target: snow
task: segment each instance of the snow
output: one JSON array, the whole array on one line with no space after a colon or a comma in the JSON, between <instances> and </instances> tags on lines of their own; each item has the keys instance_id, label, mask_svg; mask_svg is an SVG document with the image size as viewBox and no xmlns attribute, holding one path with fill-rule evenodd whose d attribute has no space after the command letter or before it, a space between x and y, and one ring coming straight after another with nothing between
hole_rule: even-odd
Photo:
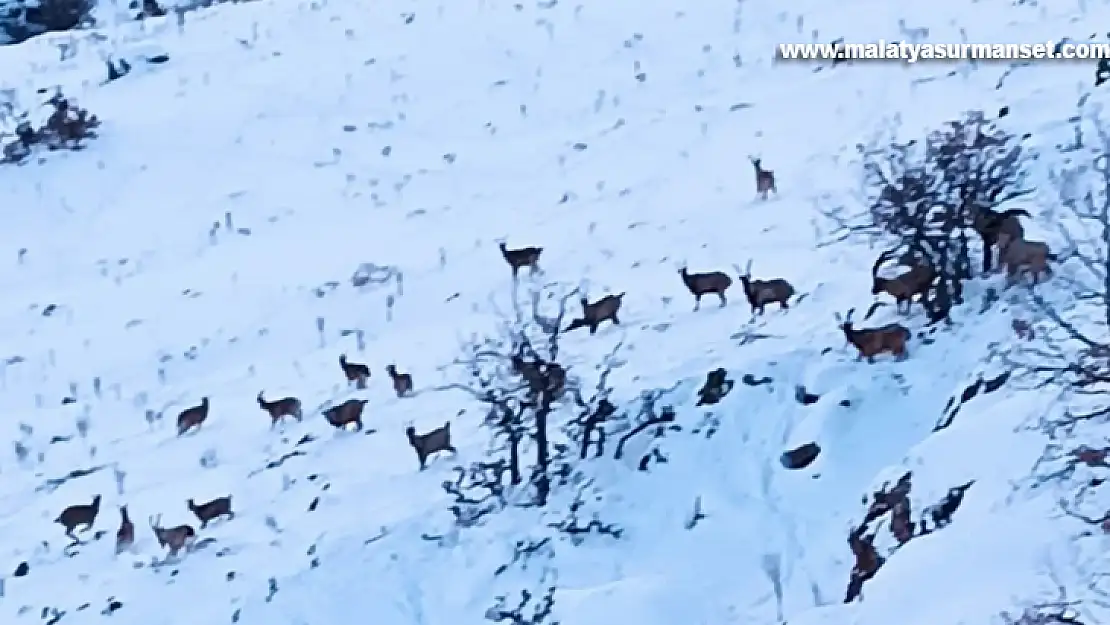
<instances>
[{"instance_id":1,"label":"snow","mask_svg":"<svg viewBox=\"0 0 1110 625\"><path fill-rule=\"evenodd\" d=\"M1001 276L975 283L953 326L912 340L907 361L857 362L832 314L870 304L870 267L880 248L861 239L826 245L832 225L818 210L860 204L855 147L891 126L909 138L972 109L1012 109L1005 121L1046 152L1071 138L1065 121L1095 72L1091 64L1044 64L1016 69L997 90L1005 64L865 64L828 71L773 60L774 43L802 41L898 39L898 18L945 41L1033 41L1090 34L1108 13L1105 4L940 3L920 12L878 1L773 3L766 0L645 3L349 2L261 0L189 12L182 30L173 17L79 33L50 34L0 49L3 85L25 104L42 98L35 90L60 85L105 122L90 147L0 169L0 343L2 428L30 454L0 453L0 617L13 624L43 620L47 607L66 611L60 622L308 624L367 620L384 625L480 623L497 596L556 585L555 614L563 624L638 623L980 623L1043 599L1061 565L1047 562L1077 530L1054 506L1057 493L1031 489L1028 476L1046 443L1036 421L1061 407L1056 389L1014 385L968 402L951 427L932 432L948 401L979 376L1001 372L991 355L1015 341L1008 321L1027 312L1026 295L1015 291L982 316L977 303ZM457 380L450 366L467 338L496 333L512 289L496 240L543 246L543 274L520 283L584 288L592 298L627 291L619 325L565 338L565 364L587 373L620 343L612 401L632 411L642 391L682 384L661 402L675 406L682 432L630 440L626 458L584 461L591 511L624 529L621 539L590 535L578 546L549 528L577 487L562 486L548 511L509 507L476 528L453 529L442 482L487 452L482 407L465 393L435 388ZM955 486L975 480L950 526L899 547L853 605L840 605L853 560L845 540L867 510L860 499L911 470L915 516ZM734 272L751 259L756 275L787 278L806 298L753 321L736 285L724 309L710 295L697 313L675 270ZM183 502L229 495L238 516L200 531L208 546L164 567L146 518L161 513L163 526L195 522ZM104 494L96 529L107 534L65 558L58 511ZM431 430L449 419L458 456L437 457L420 473L403 429ZM317 409L353 397L367 398L367 435L333 431ZM306 421L271 430L254 397L263 388L270 399L296 394L306 407ZM715 367L725 367L737 386L718 407L694 408L695 390ZM400 268L404 283L351 288L349 275L365 261ZM203 396L211 399L210 418L197 433L177 438L171 419ZM118 505L129 506L139 539L134 553L112 555ZM335 360L341 352L373 369L368 390L348 390ZM553 538L544 561L508 567L516 540ZM1047 186L1026 227L1058 246ZM804 471L783 470L781 452L817 440L823 453ZM748 155L774 170L781 195L757 200ZM383 369L389 362L414 375L418 393L396 399ZM108 52L137 68L119 81L102 85ZM635 461L655 443L669 460L640 473ZM900 321L925 332L920 314L900 320L889 305L866 324ZM49 489L44 481L93 466L104 469ZM823 398L810 407L793 400L797 383ZM781 614L766 563L779 563ZM684 530L698 498L707 518ZM59 40L75 41L75 55L59 61ZM745 386L742 374L773 378L771 385ZM142 57L169 53L169 64L147 67ZM266 464L296 449L304 453L266 471ZM111 597L124 604L112 615L101 614ZM25 578L9 574L23 560L31 566ZM165 412L159 423L144 420L147 409ZM770 337L745 343L746 329ZM876 545L893 552L888 530Z\"/></svg>"}]
</instances>

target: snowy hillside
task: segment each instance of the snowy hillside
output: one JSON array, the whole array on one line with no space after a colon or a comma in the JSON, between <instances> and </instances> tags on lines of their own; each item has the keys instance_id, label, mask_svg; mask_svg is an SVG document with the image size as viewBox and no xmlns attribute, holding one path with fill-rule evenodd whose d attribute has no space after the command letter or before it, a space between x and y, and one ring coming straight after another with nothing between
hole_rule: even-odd
<instances>
[{"instance_id":1,"label":"snowy hillside","mask_svg":"<svg viewBox=\"0 0 1110 625\"><path fill-rule=\"evenodd\" d=\"M20 164L0 164L1 426L12 446L0 455L0 618L12 623L474 624L492 621L537 625L759 623L980 624L1063 598L1087 618L1098 615L1098 540L1058 505L1098 473L1099 462L1059 472L1081 439L1098 445L1097 423L1050 434L1044 425L1075 410L1100 408L1099 397L1079 398L1018 366L1053 348L1066 360L1075 350L1043 307L997 273L970 281L949 325L882 305L869 319L873 261L890 241L841 229L836 218L864 210L859 151L885 128L914 139L969 110L983 110L1016 135L1030 133L1029 238L1047 241L1063 258L1038 297L1074 323L1074 286L1085 268L1057 226L1080 223L1060 206L1056 172L1076 167L1083 154L1066 155L1078 98L1097 111L1093 63L860 65L823 67L774 61L776 42L905 39L905 27L926 27L933 41L1018 42L1087 37L1110 13L1105 3L1013 4L996 0L911 7L882 2L673 2L286 2L258 0L93 31L46 35L0 50L3 87L41 123L40 103L58 86L102 122L83 150L37 150ZM529 481L484 494L473 478L501 472L505 438L493 440L488 392L521 383L505 361L515 331L564 367L586 408L562 395L549 414L551 488L542 507ZM898 322L910 328L907 359L860 360L836 321L851 308L862 328ZM551 356L543 326L567 302L562 328L580 313L579 298L623 294L618 323L558 335L558 356ZM788 307L753 317L737 278L750 260L755 277L787 279L797 290ZM69 549L58 514L99 494L102 502L86 543ZM853 603L843 603L864 531L884 563ZM147 523L159 514L164 528L189 523L198 531L193 551L169 560ZM678 272L728 273L727 307L709 293L698 311ZM448 422L455 453L434 454L423 472L404 430L428 433ZM572 424L604 398L614 406L600 450ZM351 399L366 399L363 431L337 430L320 413ZM515 283L497 244L543 247L535 275L524 267ZM305 418L274 426L255 398L299 397ZM227 495L236 514L202 528L186 505ZM211 408L202 426L179 437L174 419L206 397ZM120 506L127 506L137 536L133 549L115 555ZM719 367L731 382L719 402L699 402L699 390ZM367 389L349 386L337 359L342 355L371 369ZM812 465L787 470L782 455L811 442L821 449ZM778 192L761 200L749 156L773 171ZM384 367L411 374L415 393L398 398ZM107 83L105 59L128 61L131 73ZM911 540L899 537L900 513L923 521ZM532 472L538 443L525 431L522 464ZM1024 344L1013 321L1035 326L1037 338ZM377 266L358 287L351 276L365 262ZM909 497L888 495L908 472Z\"/></svg>"}]
</instances>

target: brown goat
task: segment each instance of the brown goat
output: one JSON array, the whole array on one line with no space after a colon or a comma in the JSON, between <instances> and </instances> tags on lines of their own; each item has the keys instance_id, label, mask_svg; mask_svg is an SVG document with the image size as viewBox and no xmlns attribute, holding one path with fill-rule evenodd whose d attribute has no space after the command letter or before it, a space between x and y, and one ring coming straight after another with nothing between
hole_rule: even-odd
<instances>
[{"instance_id":1,"label":"brown goat","mask_svg":"<svg viewBox=\"0 0 1110 625\"><path fill-rule=\"evenodd\" d=\"M188 408L181 412L177 418L177 433L179 437L195 426L199 428L207 418L209 410L209 401L208 397L204 397L199 405Z\"/></svg>"},{"instance_id":2,"label":"brown goat","mask_svg":"<svg viewBox=\"0 0 1110 625\"><path fill-rule=\"evenodd\" d=\"M900 360L905 359L908 355L906 344L911 336L910 331L902 325L894 323L875 328L859 330L853 327L852 316L854 309L850 309L843 319L837 312L836 317L847 341L857 348L860 358L866 357L869 362L874 362L874 356L884 353L890 353Z\"/></svg>"},{"instance_id":3,"label":"brown goat","mask_svg":"<svg viewBox=\"0 0 1110 625\"><path fill-rule=\"evenodd\" d=\"M518 276L518 271L522 268L529 267L531 274L535 274L539 269L538 261L543 251L542 247L528 247L517 249L508 249L505 242L500 242L499 247L503 257L510 266L512 270L512 274L514 278Z\"/></svg>"},{"instance_id":4,"label":"brown goat","mask_svg":"<svg viewBox=\"0 0 1110 625\"><path fill-rule=\"evenodd\" d=\"M442 426L424 434L417 434L413 426L407 427L405 431L407 438L417 455L420 466L420 470L424 470L426 466L426 461L429 456L440 451L448 451L454 454L458 451L452 446L450 438L450 422L448 421Z\"/></svg>"},{"instance_id":5,"label":"brown goat","mask_svg":"<svg viewBox=\"0 0 1110 625\"><path fill-rule=\"evenodd\" d=\"M190 525L185 524L170 528L164 528L159 526L161 515L148 518L149 523L161 547L169 549L168 556L175 556L183 547L187 552L195 541L196 532Z\"/></svg>"},{"instance_id":6,"label":"brown goat","mask_svg":"<svg viewBox=\"0 0 1110 625\"><path fill-rule=\"evenodd\" d=\"M1052 270L1048 263L1049 260L1058 260L1057 256L1051 252L1049 246L1042 242L1032 242L1021 239L1012 240L1004 236L999 239L1000 257L1001 263L1006 267L1007 275L1007 286L1014 284L1017 280L1019 274L1027 270L1032 276L1033 284L1037 284L1042 274L1051 275Z\"/></svg>"},{"instance_id":7,"label":"brown goat","mask_svg":"<svg viewBox=\"0 0 1110 625\"><path fill-rule=\"evenodd\" d=\"M135 541L135 535L134 524L130 519L126 506L120 506L121 523L116 535L116 547L115 551L116 555L132 549Z\"/></svg>"},{"instance_id":8,"label":"brown goat","mask_svg":"<svg viewBox=\"0 0 1110 625\"><path fill-rule=\"evenodd\" d=\"M371 375L370 371L367 365L360 363L354 363L347 361L345 354L339 356L339 363L347 381L356 383L356 388L365 390L367 382Z\"/></svg>"},{"instance_id":9,"label":"brown goat","mask_svg":"<svg viewBox=\"0 0 1110 625\"><path fill-rule=\"evenodd\" d=\"M896 308L901 312L907 312L911 309L914 296L922 296L927 292L933 281L935 274L932 268L928 265L920 264L892 279L880 277L878 273L881 265L888 260L893 257L893 251L886 251L881 254L873 265L872 272L873 279L872 294L877 295L884 292L892 296L896 302Z\"/></svg>"},{"instance_id":10,"label":"brown goat","mask_svg":"<svg viewBox=\"0 0 1110 625\"><path fill-rule=\"evenodd\" d=\"M65 528L65 535L73 540L76 545L81 542L73 533L78 526L84 525L83 532L91 529L99 512L101 495L97 494L93 498L91 504L72 505L64 509L54 521Z\"/></svg>"},{"instance_id":11,"label":"brown goat","mask_svg":"<svg viewBox=\"0 0 1110 625\"><path fill-rule=\"evenodd\" d=\"M751 280L751 271L752 261L749 261L745 270L741 271L737 268L742 287L754 313L763 314L765 306L770 303L778 303L783 310L789 308L788 300L795 294L795 288L785 279L778 278L769 280Z\"/></svg>"},{"instance_id":12,"label":"brown goat","mask_svg":"<svg viewBox=\"0 0 1110 625\"><path fill-rule=\"evenodd\" d=\"M717 294L720 300L720 307L727 306L727 300L725 292L732 284L732 279L726 274L720 271L707 273L689 274L685 265L679 272L684 284L695 297L695 304L694 311L699 310L702 296L709 293Z\"/></svg>"},{"instance_id":13,"label":"brown goat","mask_svg":"<svg viewBox=\"0 0 1110 625\"><path fill-rule=\"evenodd\" d=\"M356 431L362 431L363 425L361 418L362 412L367 400L355 399L350 399L339 405L331 407L323 411L323 414L328 423L337 428L343 429L349 424L354 423L356 427Z\"/></svg>"},{"instance_id":14,"label":"brown goat","mask_svg":"<svg viewBox=\"0 0 1110 625\"><path fill-rule=\"evenodd\" d=\"M983 241L983 272L987 274L991 271L994 247L998 247L1000 254L999 264L1002 265L1001 256L1002 243L1001 238L1005 235L1010 241L1024 238L1024 231L1018 216L1030 217L1030 213L1024 209L1011 209L1001 212L996 212L988 208L979 210L974 215L973 227Z\"/></svg>"},{"instance_id":15,"label":"brown goat","mask_svg":"<svg viewBox=\"0 0 1110 625\"><path fill-rule=\"evenodd\" d=\"M413 388L413 382L411 374L405 373L398 373L395 365L391 364L385 368L392 381L393 387L398 397L404 397L412 392Z\"/></svg>"},{"instance_id":16,"label":"brown goat","mask_svg":"<svg viewBox=\"0 0 1110 625\"><path fill-rule=\"evenodd\" d=\"M234 518L234 514L231 508L231 496L223 496L202 504L198 506L192 498L187 500L187 507L201 522L201 530L206 527L208 522L224 516L229 520Z\"/></svg>"},{"instance_id":17,"label":"brown goat","mask_svg":"<svg viewBox=\"0 0 1110 625\"><path fill-rule=\"evenodd\" d=\"M761 196L763 200L767 200L769 192L774 192L777 196L778 192L776 186L775 177L773 171L763 169L761 165L761 159L749 157L755 169L756 185L756 190Z\"/></svg>"},{"instance_id":18,"label":"brown goat","mask_svg":"<svg viewBox=\"0 0 1110 625\"><path fill-rule=\"evenodd\" d=\"M269 414L272 420L271 429L282 419L287 416L295 418L297 421L301 421L303 417L302 405L300 400L294 397L286 397L272 401L266 401L263 396L263 390L257 395L257 401L260 407Z\"/></svg>"},{"instance_id":19,"label":"brown goat","mask_svg":"<svg viewBox=\"0 0 1110 625\"><path fill-rule=\"evenodd\" d=\"M622 292L618 295L607 295L591 305L585 297L580 298L583 314L582 318L573 320L564 331L568 332L581 327L589 327L591 334L595 334L601 323L608 320L616 325L620 324L618 313L622 304L622 300L626 293Z\"/></svg>"}]
</instances>

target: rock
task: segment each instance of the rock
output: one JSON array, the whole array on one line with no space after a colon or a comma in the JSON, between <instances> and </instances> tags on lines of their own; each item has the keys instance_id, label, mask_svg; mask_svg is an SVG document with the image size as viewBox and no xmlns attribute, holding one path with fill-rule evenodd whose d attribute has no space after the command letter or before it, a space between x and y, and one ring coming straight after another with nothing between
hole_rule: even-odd
<instances>
[{"instance_id":1,"label":"rock","mask_svg":"<svg viewBox=\"0 0 1110 625\"><path fill-rule=\"evenodd\" d=\"M780 459L783 466L787 469L793 470L802 469L810 465L817 457L821 451L819 445L813 442L809 442L789 451L783 453Z\"/></svg>"},{"instance_id":2,"label":"rock","mask_svg":"<svg viewBox=\"0 0 1110 625\"><path fill-rule=\"evenodd\" d=\"M27 562L23 561L18 565L13 573L13 577L22 577L27 575L29 571L29 566Z\"/></svg>"},{"instance_id":3,"label":"rock","mask_svg":"<svg viewBox=\"0 0 1110 625\"><path fill-rule=\"evenodd\" d=\"M818 402L821 399L819 395L808 392L803 385L797 385L795 391L795 398L798 403L808 406Z\"/></svg>"}]
</instances>

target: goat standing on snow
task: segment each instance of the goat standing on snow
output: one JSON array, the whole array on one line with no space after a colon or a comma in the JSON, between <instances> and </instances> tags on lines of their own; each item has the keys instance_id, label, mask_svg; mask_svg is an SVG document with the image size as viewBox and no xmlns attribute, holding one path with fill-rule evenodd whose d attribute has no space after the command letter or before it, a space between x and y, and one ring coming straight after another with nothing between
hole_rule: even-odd
<instances>
[{"instance_id":1,"label":"goat standing on snow","mask_svg":"<svg viewBox=\"0 0 1110 625\"><path fill-rule=\"evenodd\" d=\"M294 397L286 397L273 401L266 401L263 396L263 390L257 395L257 401L260 407L269 414L272 420L271 429L286 416L292 417L299 421L303 420L302 406L300 400Z\"/></svg>"},{"instance_id":2,"label":"goat standing on snow","mask_svg":"<svg viewBox=\"0 0 1110 625\"><path fill-rule=\"evenodd\" d=\"M694 311L698 311L700 307L700 302L703 295L712 293L718 295L721 307L727 306L727 299L724 292L732 285L732 280L727 274L718 271L707 273L690 274L684 265L679 272L684 284L695 297L695 304Z\"/></svg>"},{"instance_id":3,"label":"goat standing on snow","mask_svg":"<svg viewBox=\"0 0 1110 625\"><path fill-rule=\"evenodd\" d=\"M413 388L413 383L412 376L407 373L399 373L395 365L391 364L386 367L387 374L390 376L395 392L399 398L404 397L412 392Z\"/></svg>"},{"instance_id":4,"label":"goat standing on snow","mask_svg":"<svg viewBox=\"0 0 1110 625\"><path fill-rule=\"evenodd\" d=\"M345 429L348 424L354 424L356 431L361 431L363 427L361 418L362 412L367 400L353 399L346 401L342 404L328 408L322 412L329 424L338 429Z\"/></svg>"},{"instance_id":5,"label":"goat standing on snow","mask_svg":"<svg viewBox=\"0 0 1110 625\"><path fill-rule=\"evenodd\" d=\"M182 435L192 428L195 427L199 428L207 418L209 410L209 401L208 397L203 397L200 405L191 407L181 412L177 419L177 424L178 436Z\"/></svg>"},{"instance_id":6,"label":"goat standing on snow","mask_svg":"<svg viewBox=\"0 0 1110 625\"><path fill-rule=\"evenodd\" d=\"M210 521L226 516L229 520L234 518L234 514L231 509L231 495L220 497L203 504L197 505L192 497L186 501L188 509L201 521L201 529L204 529Z\"/></svg>"},{"instance_id":7,"label":"goat standing on snow","mask_svg":"<svg viewBox=\"0 0 1110 625\"><path fill-rule=\"evenodd\" d=\"M872 271L873 281L872 294L877 295L884 292L892 296L895 300L897 310L903 313L903 304L905 304L904 312L908 313L912 306L914 296L924 296L932 285L935 273L931 266L920 264L892 279L882 278L878 274L881 265L893 256L892 250L881 253L873 266Z\"/></svg>"},{"instance_id":8,"label":"goat standing on snow","mask_svg":"<svg viewBox=\"0 0 1110 625\"><path fill-rule=\"evenodd\" d=\"M447 422L442 426L424 434L417 434L413 426L407 427L405 432L409 442L416 452L420 466L420 470L424 470L426 466L426 461L429 456L440 451L448 451L453 454L457 453L456 449L452 446L450 438L450 422Z\"/></svg>"},{"instance_id":9,"label":"goat standing on snow","mask_svg":"<svg viewBox=\"0 0 1110 625\"><path fill-rule=\"evenodd\" d=\"M749 157L755 169L756 189L763 200L768 199L768 193L773 192L778 196L774 173L773 171L763 169L759 158Z\"/></svg>"},{"instance_id":10,"label":"goat standing on snow","mask_svg":"<svg viewBox=\"0 0 1110 625\"><path fill-rule=\"evenodd\" d=\"M763 314L766 305L772 303L778 303L781 309L789 309L788 301L795 293L794 287L784 279L778 278L767 280L751 280L751 273L752 261L749 261L744 271L738 271L740 280L746 296L751 306L753 313Z\"/></svg>"},{"instance_id":11,"label":"goat standing on snow","mask_svg":"<svg viewBox=\"0 0 1110 625\"><path fill-rule=\"evenodd\" d=\"M366 389L367 380L370 378L370 371L367 365L360 363L355 363L347 361L345 354L339 357L339 363L346 379L348 383L355 382L358 389Z\"/></svg>"},{"instance_id":12,"label":"goat standing on snow","mask_svg":"<svg viewBox=\"0 0 1110 625\"><path fill-rule=\"evenodd\" d=\"M1002 235L999 239L1000 256L1002 264L1006 267L1007 275L1007 287L1012 286L1017 280L1019 275L1027 271L1031 274L1033 285L1037 284L1042 275L1052 275L1052 269L1048 262L1058 260L1057 256L1051 252L1047 243L1026 241L1021 239L1012 240Z\"/></svg>"},{"instance_id":13,"label":"goat standing on snow","mask_svg":"<svg viewBox=\"0 0 1110 625\"><path fill-rule=\"evenodd\" d=\"M116 547L115 552L117 556L126 551L130 551L134 545L135 539L134 523L130 520L127 508L126 506L120 506L121 523L116 536Z\"/></svg>"},{"instance_id":14,"label":"goat standing on snow","mask_svg":"<svg viewBox=\"0 0 1110 625\"><path fill-rule=\"evenodd\" d=\"M536 273L539 269L538 261L543 251L542 247L528 247L517 249L509 249L503 240L499 245L500 250L504 259L511 267L513 279L516 278L520 269L528 266L530 270L530 275Z\"/></svg>"},{"instance_id":15,"label":"goat standing on snow","mask_svg":"<svg viewBox=\"0 0 1110 625\"><path fill-rule=\"evenodd\" d=\"M906 345L911 336L910 331L902 325L895 323L876 328L864 329L855 329L852 320L852 315L855 309L850 309L843 319L837 312L836 317L847 341L857 348L860 358L866 357L869 363L873 363L875 356L884 353L891 353L899 360L903 360L908 356Z\"/></svg>"},{"instance_id":16,"label":"goat standing on snow","mask_svg":"<svg viewBox=\"0 0 1110 625\"><path fill-rule=\"evenodd\" d=\"M181 549L189 550L195 542L196 532L190 525L185 524L170 528L164 528L160 526L161 514L147 518L160 546L164 548L169 548L168 557L176 556Z\"/></svg>"}]
</instances>

